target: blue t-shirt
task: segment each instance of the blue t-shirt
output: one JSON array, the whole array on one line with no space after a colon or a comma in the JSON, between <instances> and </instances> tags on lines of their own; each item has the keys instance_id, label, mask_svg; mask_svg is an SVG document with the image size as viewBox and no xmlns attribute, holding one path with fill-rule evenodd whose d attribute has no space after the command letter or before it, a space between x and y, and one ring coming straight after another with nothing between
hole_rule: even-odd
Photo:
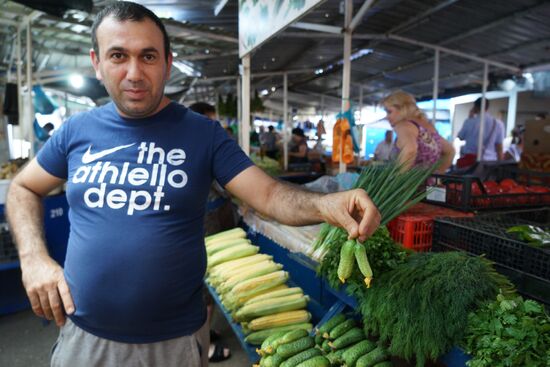
<instances>
[{"instance_id":1,"label":"blue t-shirt","mask_svg":"<svg viewBox=\"0 0 550 367\"><path fill-rule=\"evenodd\" d=\"M127 119L120 116L112 102L102 107L72 117L50 138L37 157L39 164L50 174L67 180L67 197L70 207L69 218L71 225L64 271L77 309L70 319L81 328L99 337L129 343L149 343L191 334L202 326L206 318L202 295L206 258L203 236L203 220L209 188L214 178L223 186L253 163L219 124L174 102L153 116L141 119Z\"/></svg>"}]
</instances>

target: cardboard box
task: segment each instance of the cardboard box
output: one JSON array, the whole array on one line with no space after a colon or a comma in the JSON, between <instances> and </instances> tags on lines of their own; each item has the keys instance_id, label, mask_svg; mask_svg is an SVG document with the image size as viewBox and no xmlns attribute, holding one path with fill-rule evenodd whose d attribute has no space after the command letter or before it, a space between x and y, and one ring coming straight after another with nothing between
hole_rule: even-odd
<instances>
[{"instance_id":1,"label":"cardboard box","mask_svg":"<svg viewBox=\"0 0 550 367\"><path fill-rule=\"evenodd\" d=\"M545 120L537 120L527 121L525 124L524 141L524 145L523 152L530 154L550 154L550 118Z\"/></svg>"}]
</instances>

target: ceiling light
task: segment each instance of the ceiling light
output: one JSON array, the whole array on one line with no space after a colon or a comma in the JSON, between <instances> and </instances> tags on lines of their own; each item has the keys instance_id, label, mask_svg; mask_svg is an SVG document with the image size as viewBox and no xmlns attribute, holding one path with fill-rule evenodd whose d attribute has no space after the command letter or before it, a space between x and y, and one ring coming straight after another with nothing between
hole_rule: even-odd
<instances>
[{"instance_id":1,"label":"ceiling light","mask_svg":"<svg viewBox=\"0 0 550 367\"><path fill-rule=\"evenodd\" d=\"M79 74L71 74L69 78L69 82L73 88L79 89L83 87L84 85L84 78Z\"/></svg>"},{"instance_id":2,"label":"ceiling light","mask_svg":"<svg viewBox=\"0 0 550 367\"><path fill-rule=\"evenodd\" d=\"M265 96L269 94L269 91L266 89L263 90L259 93L263 96Z\"/></svg>"},{"instance_id":3,"label":"ceiling light","mask_svg":"<svg viewBox=\"0 0 550 367\"><path fill-rule=\"evenodd\" d=\"M325 71L321 68L315 70L315 74L321 74Z\"/></svg>"},{"instance_id":4,"label":"ceiling light","mask_svg":"<svg viewBox=\"0 0 550 367\"><path fill-rule=\"evenodd\" d=\"M209 54L210 52L209 48L208 50L207 48L205 51L206 54Z\"/></svg>"},{"instance_id":5,"label":"ceiling light","mask_svg":"<svg viewBox=\"0 0 550 367\"><path fill-rule=\"evenodd\" d=\"M271 89L272 92L275 92L276 91L276 87L274 85Z\"/></svg>"},{"instance_id":6,"label":"ceiling light","mask_svg":"<svg viewBox=\"0 0 550 367\"><path fill-rule=\"evenodd\" d=\"M273 56L271 59L272 62L275 62L276 60L275 56L274 58Z\"/></svg>"},{"instance_id":7,"label":"ceiling light","mask_svg":"<svg viewBox=\"0 0 550 367\"><path fill-rule=\"evenodd\" d=\"M172 55L173 57L177 57L178 55L178 53L174 51L173 50Z\"/></svg>"}]
</instances>

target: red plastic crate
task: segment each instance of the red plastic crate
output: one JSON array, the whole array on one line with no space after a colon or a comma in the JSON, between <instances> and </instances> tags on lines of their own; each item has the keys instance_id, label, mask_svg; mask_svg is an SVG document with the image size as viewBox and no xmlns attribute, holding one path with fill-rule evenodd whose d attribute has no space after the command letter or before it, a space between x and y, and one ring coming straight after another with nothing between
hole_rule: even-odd
<instances>
[{"instance_id":1,"label":"red plastic crate","mask_svg":"<svg viewBox=\"0 0 550 367\"><path fill-rule=\"evenodd\" d=\"M430 251L432 246L434 218L439 217L462 217L473 216L473 214L453 210L424 203L419 203L411 208L388 223L387 227L393 240L401 244L406 248L419 252Z\"/></svg>"}]
</instances>

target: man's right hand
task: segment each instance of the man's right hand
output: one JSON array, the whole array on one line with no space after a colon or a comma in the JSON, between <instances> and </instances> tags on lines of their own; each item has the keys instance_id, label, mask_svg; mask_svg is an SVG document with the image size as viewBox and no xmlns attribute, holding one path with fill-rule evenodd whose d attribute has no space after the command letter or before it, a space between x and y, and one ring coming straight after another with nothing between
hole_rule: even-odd
<instances>
[{"instance_id":1,"label":"man's right hand","mask_svg":"<svg viewBox=\"0 0 550 367\"><path fill-rule=\"evenodd\" d=\"M23 284L25 288L33 310L36 315L43 317L49 320L54 320L59 327L65 324L66 314L73 314L75 307L68 286L64 277L63 269L53 259L48 256L39 256L41 257L26 260L22 260L21 264Z\"/></svg>"}]
</instances>

